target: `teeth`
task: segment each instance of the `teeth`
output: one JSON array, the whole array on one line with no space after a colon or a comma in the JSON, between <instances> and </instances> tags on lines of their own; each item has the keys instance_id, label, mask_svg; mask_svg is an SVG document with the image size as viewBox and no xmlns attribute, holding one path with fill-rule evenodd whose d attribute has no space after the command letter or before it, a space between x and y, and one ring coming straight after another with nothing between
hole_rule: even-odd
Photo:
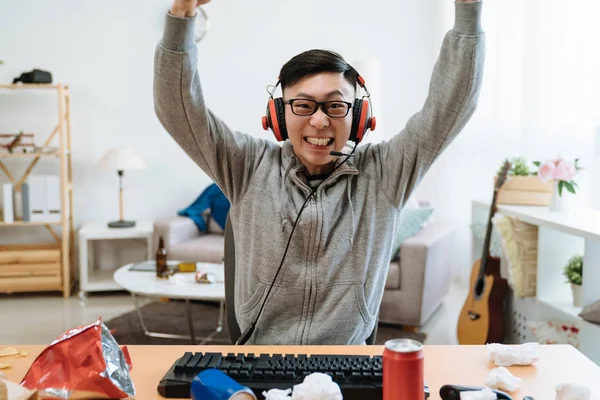
<instances>
[{"instance_id":1,"label":"teeth","mask_svg":"<svg viewBox=\"0 0 600 400\"><path fill-rule=\"evenodd\" d=\"M311 144L319 146L326 146L329 144L330 140L329 138L322 138L306 137L305 140Z\"/></svg>"}]
</instances>

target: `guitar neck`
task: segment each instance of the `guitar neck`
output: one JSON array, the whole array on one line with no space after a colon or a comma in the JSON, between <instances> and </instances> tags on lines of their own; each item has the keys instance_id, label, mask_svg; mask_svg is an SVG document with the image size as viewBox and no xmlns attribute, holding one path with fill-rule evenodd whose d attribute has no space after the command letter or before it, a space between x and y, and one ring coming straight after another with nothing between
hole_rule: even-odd
<instances>
[{"instance_id":1,"label":"guitar neck","mask_svg":"<svg viewBox=\"0 0 600 400\"><path fill-rule=\"evenodd\" d=\"M492 202L490 208L485 238L483 246L479 276L483 277L485 273L487 265L487 261L491 256L490 251L490 247L492 231L493 226L492 221L497 209L496 206L498 192L497 188L494 192Z\"/></svg>"}]
</instances>

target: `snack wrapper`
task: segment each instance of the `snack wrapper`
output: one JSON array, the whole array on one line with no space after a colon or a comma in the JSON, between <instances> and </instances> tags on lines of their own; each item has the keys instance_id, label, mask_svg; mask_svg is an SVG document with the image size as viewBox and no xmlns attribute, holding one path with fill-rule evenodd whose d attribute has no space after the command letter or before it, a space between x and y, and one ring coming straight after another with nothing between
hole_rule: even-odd
<instances>
[{"instance_id":1,"label":"snack wrapper","mask_svg":"<svg viewBox=\"0 0 600 400\"><path fill-rule=\"evenodd\" d=\"M25 388L38 390L42 398L67 400L82 399L94 399L109 398L114 399L131 397L135 396L135 388L130 376L131 362L126 346L120 349L110 331L100 318L92 324L68 330L46 348L42 352L33 363L21 382Z\"/></svg>"}]
</instances>

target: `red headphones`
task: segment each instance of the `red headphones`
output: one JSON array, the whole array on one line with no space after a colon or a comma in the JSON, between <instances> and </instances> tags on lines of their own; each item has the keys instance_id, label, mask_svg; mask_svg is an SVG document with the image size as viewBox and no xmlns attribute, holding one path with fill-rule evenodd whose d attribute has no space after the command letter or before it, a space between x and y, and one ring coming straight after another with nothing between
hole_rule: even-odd
<instances>
[{"instance_id":1,"label":"red headphones","mask_svg":"<svg viewBox=\"0 0 600 400\"><path fill-rule=\"evenodd\" d=\"M370 101L367 98L371 96L366 88L364 79L358 75L357 82L368 94L361 99L355 99L352 109L352 125L349 140L358 144L363 138L368 129L375 130L376 124L376 119L372 114ZM283 98L273 98L273 94L279 82L279 80L271 92L266 111L266 115L262 117L262 124L264 131L270 128L278 141L284 141L288 139L288 135L285 123L285 116Z\"/></svg>"}]
</instances>

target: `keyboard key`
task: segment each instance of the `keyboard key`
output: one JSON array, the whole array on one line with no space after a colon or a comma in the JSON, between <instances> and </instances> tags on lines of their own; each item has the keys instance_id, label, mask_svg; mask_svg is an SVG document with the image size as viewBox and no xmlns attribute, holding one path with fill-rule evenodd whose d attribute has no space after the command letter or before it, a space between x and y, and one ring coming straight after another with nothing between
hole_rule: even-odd
<instances>
[{"instance_id":1,"label":"keyboard key","mask_svg":"<svg viewBox=\"0 0 600 400\"><path fill-rule=\"evenodd\" d=\"M238 374L238 378L243 380L244 379L246 380L250 378L250 372L247 370L240 370L240 372Z\"/></svg>"},{"instance_id":2,"label":"keyboard key","mask_svg":"<svg viewBox=\"0 0 600 400\"><path fill-rule=\"evenodd\" d=\"M252 378L258 380L262 379L263 377L263 371L260 371L254 370L252 374Z\"/></svg>"},{"instance_id":3,"label":"keyboard key","mask_svg":"<svg viewBox=\"0 0 600 400\"><path fill-rule=\"evenodd\" d=\"M274 377L274 371L264 371L263 374L264 379L267 380L272 380Z\"/></svg>"},{"instance_id":4,"label":"keyboard key","mask_svg":"<svg viewBox=\"0 0 600 400\"><path fill-rule=\"evenodd\" d=\"M209 369L217 369L219 366L222 360L222 356L218 354L218 355L213 356L206 368Z\"/></svg>"},{"instance_id":5,"label":"keyboard key","mask_svg":"<svg viewBox=\"0 0 600 400\"><path fill-rule=\"evenodd\" d=\"M286 371L284 377L285 380L292 380L292 381L296 379L296 375L295 372L291 371Z\"/></svg>"},{"instance_id":6,"label":"keyboard key","mask_svg":"<svg viewBox=\"0 0 600 400\"><path fill-rule=\"evenodd\" d=\"M240 368L240 370L244 370L250 372L252 370L253 366L253 364L251 363L245 362L247 363L242 364Z\"/></svg>"},{"instance_id":7,"label":"keyboard key","mask_svg":"<svg viewBox=\"0 0 600 400\"><path fill-rule=\"evenodd\" d=\"M184 368L186 372L194 373L195 372L195 368L198 363L202 359L203 355L202 353L194 353L194 354L191 358L186 364Z\"/></svg>"},{"instance_id":8,"label":"keyboard key","mask_svg":"<svg viewBox=\"0 0 600 400\"><path fill-rule=\"evenodd\" d=\"M236 358L236 354L232 353L228 353L226 357L226 360L232 362L230 361L234 361Z\"/></svg>"},{"instance_id":9,"label":"keyboard key","mask_svg":"<svg viewBox=\"0 0 600 400\"><path fill-rule=\"evenodd\" d=\"M183 356L179 359L174 368L175 371L183 371L185 367L193 355L191 352L185 352Z\"/></svg>"},{"instance_id":10,"label":"keyboard key","mask_svg":"<svg viewBox=\"0 0 600 400\"><path fill-rule=\"evenodd\" d=\"M382 373L380 372L376 372L373 374L374 380L373 378L374 382L382 383Z\"/></svg>"},{"instance_id":11,"label":"keyboard key","mask_svg":"<svg viewBox=\"0 0 600 400\"><path fill-rule=\"evenodd\" d=\"M246 355L246 360L251 362L255 360L256 358L255 354L254 353L250 353Z\"/></svg>"}]
</instances>

